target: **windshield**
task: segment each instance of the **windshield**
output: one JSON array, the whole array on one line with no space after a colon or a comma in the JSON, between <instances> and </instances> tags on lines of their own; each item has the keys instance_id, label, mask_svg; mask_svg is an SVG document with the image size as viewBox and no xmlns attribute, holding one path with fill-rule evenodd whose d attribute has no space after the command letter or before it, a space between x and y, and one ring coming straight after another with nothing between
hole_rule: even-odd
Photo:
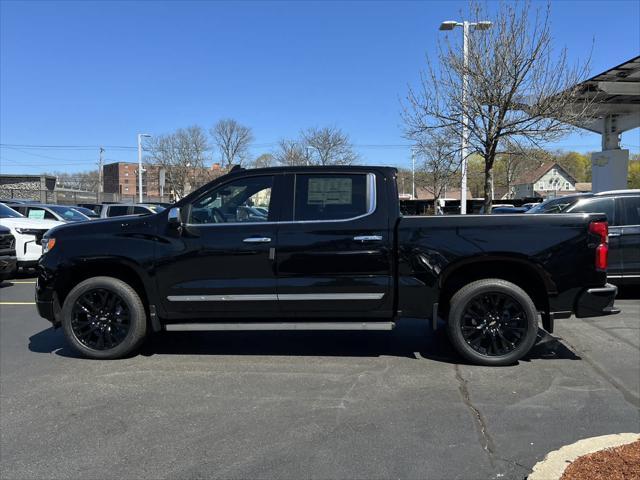
<instances>
[{"instance_id":1,"label":"windshield","mask_svg":"<svg viewBox=\"0 0 640 480\"><path fill-rule=\"evenodd\" d=\"M70 221L84 221L90 219L87 216L69 207L59 206L51 206L50 209L59 215L65 220Z\"/></svg>"},{"instance_id":2,"label":"windshield","mask_svg":"<svg viewBox=\"0 0 640 480\"><path fill-rule=\"evenodd\" d=\"M7 206L1 203L0 204L0 218L21 218L24 216Z\"/></svg>"}]
</instances>

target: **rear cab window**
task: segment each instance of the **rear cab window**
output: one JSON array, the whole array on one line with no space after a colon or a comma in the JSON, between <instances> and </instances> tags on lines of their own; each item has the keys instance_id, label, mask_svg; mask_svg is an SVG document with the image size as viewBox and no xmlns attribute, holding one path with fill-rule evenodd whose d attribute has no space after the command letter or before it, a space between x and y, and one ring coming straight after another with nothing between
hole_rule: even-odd
<instances>
[{"instance_id":1,"label":"rear cab window","mask_svg":"<svg viewBox=\"0 0 640 480\"><path fill-rule=\"evenodd\" d=\"M295 174L293 221L321 221L344 220L356 218L372 213L375 208L375 178L374 174L358 173L352 174Z\"/></svg>"}]
</instances>

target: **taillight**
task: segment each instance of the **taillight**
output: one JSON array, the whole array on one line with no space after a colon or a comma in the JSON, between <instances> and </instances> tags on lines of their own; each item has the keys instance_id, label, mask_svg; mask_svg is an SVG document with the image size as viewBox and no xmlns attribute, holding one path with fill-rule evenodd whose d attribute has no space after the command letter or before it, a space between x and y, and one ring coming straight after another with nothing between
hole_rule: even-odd
<instances>
[{"instance_id":1,"label":"taillight","mask_svg":"<svg viewBox=\"0 0 640 480\"><path fill-rule=\"evenodd\" d=\"M599 271L606 271L608 266L608 223L605 221L596 221L589 224L589 231L594 234L600 236L600 242L596 248L595 257L595 268Z\"/></svg>"}]
</instances>

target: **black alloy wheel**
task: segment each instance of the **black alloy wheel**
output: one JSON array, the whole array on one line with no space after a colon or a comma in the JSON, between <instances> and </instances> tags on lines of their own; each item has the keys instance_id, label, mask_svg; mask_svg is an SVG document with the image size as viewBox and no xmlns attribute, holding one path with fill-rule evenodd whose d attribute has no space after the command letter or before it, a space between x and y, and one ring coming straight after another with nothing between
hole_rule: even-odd
<instances>
[{"instance_id":1,"label":"black alloy wheel","mask_svg":"<svg viewBox=\"0 0 640 480\"><path fill-rule=\"evenodd\" d=\"M131 326L131 318L130 311L125 301L115 292L102 288L96 288L83 293L75 302L72 312L71 327L74 334L81 343L93 350L109 350L121 344L126 338Z\"/></svg>"},{"instance_id":2,"label":"black alloy wheel","mask_svg":"<svg viewBox=\"0 0 640 480\"><path fill-rule=\"evenodd\" d=\"M528 327L525 309L517 301L510 296L500 292L481 293L469 301L464 310L461 323L462 336L468 345L481 355L494 356L504 356L515 350L525 337Z\"/></svg>"},{"instance_id":3,"label":"black alloy wheel","mask_svg":"<svg viewBox=\"0 0 640 480\"><path fill-rule=\"evenodd\" d=\"M497 366L512 365L529 352L535 343L538 331L538 311L530 296L520 286L502 279L488 278L470 282L455 293L451 299L447 328L450 340L457 351L466 359L478 365Z\"/></svg>"}]
</instances>

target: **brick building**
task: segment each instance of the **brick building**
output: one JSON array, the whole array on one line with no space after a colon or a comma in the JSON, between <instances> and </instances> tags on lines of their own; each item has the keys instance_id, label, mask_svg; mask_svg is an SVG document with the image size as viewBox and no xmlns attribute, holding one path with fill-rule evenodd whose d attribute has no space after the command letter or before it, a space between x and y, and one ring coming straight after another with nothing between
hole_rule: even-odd
<instances>
[{"instance_id":1,"label":"brick building","mask_svg":"<svg viewBox=\"0 0 640 480\"><path fill-rule=\"evenodd\" d=\"M103 185L105 193L119 194L123 200L128 198L138 199L138 163L117 162L104 165L103 170ZM143 196L149 200L161 198L160 177L160 165L147 165L144 165L144 171L142 177L142 190ZM193 178L213 178L223 173L219 164L213 164L210 170L205 173L210 175L204 175L205 172L199 172L194 169ZM167 181L164 188L164 197L173 197L171 186ZM192 188L196 188L201 185L191 185Z\"/></svg>"}]
</instances>

